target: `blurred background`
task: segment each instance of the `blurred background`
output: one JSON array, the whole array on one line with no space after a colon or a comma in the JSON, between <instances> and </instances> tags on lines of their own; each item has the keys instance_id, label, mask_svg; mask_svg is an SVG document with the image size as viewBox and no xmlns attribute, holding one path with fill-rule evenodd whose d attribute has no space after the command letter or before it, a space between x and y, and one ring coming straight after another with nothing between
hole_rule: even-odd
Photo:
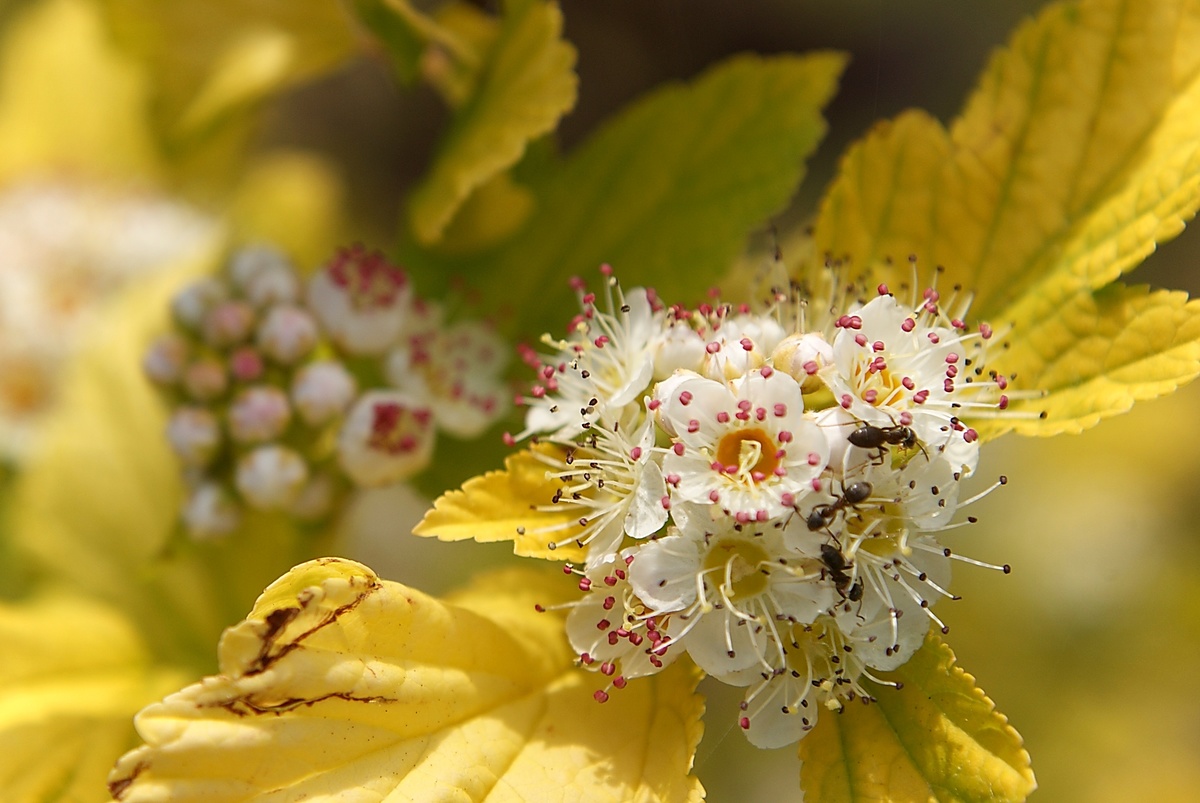
<instances>
[{"instance_id":1,"label":"blurred background","mask_svg":"<svg viewBox=\"0 0 1200 803\"><path fill-rule=\"evenodd\" d=\"M981 522L946 539L955 552L1014 567L1011 575L959 566L954 589L964 600L942 603L938 612L950 625L949 645L1026 740L1041 787L1033 799L1064 802L1193 801L1200 786L1200 576L1200 386L1152 403L1079 436L1043 441L1008 437L984 450L981 475L1007 474L1011 482L972 507ZM756 0L735 5L717 0L608 0L603 3L565 2L566 36L579 50L580 102L559 129L563 149L575 147L597 124L641 93L666 81L686 79L730 54L838 49L852 54L840 92L827 111L830 129L788 220L803 219L831 176L839 153L875 121L914 105L950 122L991 54L1041 2L834 1ZM345 182L350 218L360 235L388 246L404 193L424 171L447 116L439 98L428 88L397 88L382 64L363 59L285 95L273 104L255 148L295 147L318 151L333 160ZM399 510L420 511L421 500L368 498L351 522L354 555L387 576L437 592L469 576L482 561L504 562L507 549L395 539ZM710 711L696 766L713 802L794 800L798 770L793 750L757 752L732 727L738 693L710 684ZM1190 231L1163 247L1134 274L1131 281L1200 292L1200 233ZM23 0L0 0L0 27L12 18Z\"/></svg>"}]
</instances>

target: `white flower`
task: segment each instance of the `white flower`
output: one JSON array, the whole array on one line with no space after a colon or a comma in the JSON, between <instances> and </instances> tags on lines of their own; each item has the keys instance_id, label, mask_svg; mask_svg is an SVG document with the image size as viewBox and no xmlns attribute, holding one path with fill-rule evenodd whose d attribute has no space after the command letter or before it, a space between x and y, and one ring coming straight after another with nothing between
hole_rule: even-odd
<instances>
[{"instance_id":1,"label":"white flower","mask_svg":"<svg viewBox=\"0 0 1200 803\"><path fill-rule=\"evenodd\" d=\"M932 289L907 310L881 286L870 302L853 301L853 288L832 280L828 305L816 307L821 326L807 329L810 302L796 291L774 294L768 313L728 304L664 308L651 291L633 290L599 313L590 294L582 297L583 311L551 357L525 356L540 377L530 396L524 436L540 433L543 446L531 451L557 483L553 501L537 510L557 514L539 533L588 548L579 601L568 604L567 632L582 664L612 678L596 699L685 652L709 675L747 689L738 723L754 745L771 748L796 741L815 725L820 708L838 712L849 699L873 700L863 679L889 686L871 671L895 669L921 646L931 623L945 627L930 607L948 591L951 559L986 565L951 553L937 541L940 534L970 522L956 522L961 481L977 471L979 439L959 416L1004 414L1006 379L984 371L989 328L973 333L941 310ZM396 361L397 372L416 373L416 363Z\"/></svg>"},{"instance_id":2,"label":"white flower","mask_svg":"<svg viewBox=\"0 0 1200 803\"><path fill-rule=\"evenodd\" d=\"M169 334L156 339L144 356L142 366L145 373L152 381L162 385L172 385L180 380L189 355L189 347L187 341L177 335Z\"/></svg>"},{"instance_id":3,"label":"white flower","mask_svg":"<svg viewBox=\"0 0 1200 803\"><path fill-rule=\"evenodd\" d=\"M675 317L680 311L675 310L668 314L664 322L664 328L654 343L654 378L660 380L665 379L680 370L699 372L703 365L706 353L704 340L698 332L690 326L687 316Z\"/></svg>"},{"instance_id":4,"label":"white flower","mask_svg":"<svg viewBox=\"0 0 1200 803\"><path fill-rule=\"evenodd\" d=\"M231 299L216 303L207 309L201 322L201 330L208 345L221 349L231 347L247 340L254 330L256 322L256 315L252 306L241 300Z\"/></svg>"},{"instance_id":5,"label":"white flower","mask_svg":"<svg viewBox=\"0 0 1200 803\"><path fill-rule=\"evenodd\" d=\"M579 588L583 595L582 599L571 606L566 623L568 638L581 663L613 678L617 688L623 686L625 680L655 673L671 663L682 653L681 649L669 649L661 629L667 618L654 615L645 608L633 593L628 574L630 554L626 552L614 562L595 567L579 578ZM608 699L605 691L597 692L598 701Z\"/></svg>"},{"instance_id":6,"label":"white flower","mask_svg":"<svg viewBox=\"0 0 1200 803\"><path fill-rule=\"evenodd\" d=\"M669 503L666 482L653 450L654 434L653 422L645 421L639 431L628 437L620 426L613 429L592 428L582 445L569 447L560 458L549 452L538 452L540 459L547 464L548 474L560 480L562 484L547 510L560 511L564 506L578 510L570 519L581 524L582 530L567 539L549 542L552 548L572 542L588 548L587 570L591 571L601 564L612 562L627 536L638 540L647 538L661 530L667 520ZM546 535L553 536L553 531L547 529Z\"/></svg>"},{"instance_id":7,"label":"white flower","mask_svg":"<svg viewBox=\"0 0 1200 803\"><path fill-rule=\"evenodd\" d=\"M770 361L773 367L788 374L800 382L805 393L812 393L822 385L819 376L821 369L833 363L833 348L821 332L791 333L777 345L771 355Z\"/></svg>"},{"instance_id":8,"label":"white flower","mask_svg":"<svg viewBox=\"0 0 1200 803\"><path fill-rule=\"evenodd\" d=\"M694 375L676 374L676 380L660 384L655 395L659 422L674 441L662 464L673 500L710 503L722 507L744 521L762 521L788 512L827 465L828 444L818 427L805 417L800 385L791 377L765 366L729 384Z\"/></svg>"},{"instance_id":9,"label":"white flower","mask_svg":"<svg viewBox=\"0 0 1200 803\"><path fill-rule=\"evenodd\" d=\"M390 384L427 404L433 411L438 428L461 438L478 437L508 408L509 392L500 375L507 361L507 350L491 328L476 322L463 322L444 329L436 330L423 337L412 336L399 348L392 351L386 363L386 373Z\"/></svg>"},{"instance_id":10,"label":"white flower","mask_svg":"<svg viewBox=\"0 0 1200 803\"><path fill-rule=\"evenodd\" d=\"M629 421L628 413L638 413L635 405L650 384L654 372L655 340L661 329L662 315L656 312L650 296L644 288L635 288L625 293L616 285L616 300L611 294L615 284L609 284L608 312L596 310L592 294L583 295L584 312L575 319L569 339L555 343L558 353L541 359L529 353L526 360L538 371L539 379L526 402L528 406L524 434L545 433L554 438L568 438L579 433L602 415L613 421Z\"/></svg>"},{"instance_id":11,"label":"white flower","mask_svg":"<svg viewBox=\"0 0 1200 803\"><path fill-rule=\"evenodd\" d=\"M379 252L369 252L361 246L357 245L339 251L329 263L312 277L308 289L308 303L331 338L347 353L359 355L379 355L391 348L404 331L411 311L411 289L407 275L398 267L391 264Z\"/></svg>"},{"instance_id":12,"label":"white flower","mask_svg":"<svg viewBox=\"0 0 1200 803\"><path fill-rule=\"evenodd\" d=\"M415 402L409 395L392 391L372 391L362 395L354 405L343 423L338 439L338 456L340 465L348 476L359 485L376 486L398 482L412 476L427 466L431 457L434 443L433 415L431 409Z\"/></svg>"},{"instance_id":13,"label":"white flower","mask_svg":"<svg viewBox=\"0 0 1200 803\"><path fill-rule=\"evenodd\" d=\"M652 614L672 614L666 629L669 644L680 644L705 672L721 677L756 666L769 671L783 661L783 645L778 631L788 623L810 624L834 602L833 590L819 581L820 570L816 563L788 550L780 534L778 522L765 526L744 526L724 515L713 517L711 507L676 508L674 518L682 527L672 534L644 544L633 557L629 577L635 594Z\"/></svg>"},{"instance_id":14,"label":"white flower","mask_svg":"<svg viewBox=\"0 0 1200 803\"><path fill-rule=\"evenodd\" d=\"M842 710L844 700L871 697L860 682L865 672L854 647L831 620L824 618L814 625L794 625L780 630L785 644L786 660L771 671L758 671L753 668L723 679L731 684L749 686L740 708L739 725L750 743L761 748L777 748L796 742L815 726L822 709L837 712Z\"/></svg>"},{"instance_id":15,"label":"white flower","mask_svg":"<svg viewBox=\"0 0 1200 803\"><path fill-rule=\"evenodd\" d=\"M229 290L225 283L215 278L204 278L191 283L176 293L172 299L171 308L175 320L186 330L199 332L209 309L229 298Z\"/></svg>"},{"instance_id":16,"label":"white flower","mask_svg":"<svg viewBox=\"0 0 1200 803\"><path fill-rule=\"evenodd\" d=\"M960 320L946 321L938 309L936 292L926 290L926 298L915 313L905 309L892 295L881 295L834 322L838 330L833 342L833 363L821 373L838 403L858 418L878 426L911 426L920 442L934 441L949 442L948 438L939 439L939 432L956 433L958 440L975 441L977 434L957 421L962 410L981 406L993 410L1004 407L992 381L976 382L973 374L982 370L986 338L983 333L969 334Z\"/></svg>"}]
</instances>

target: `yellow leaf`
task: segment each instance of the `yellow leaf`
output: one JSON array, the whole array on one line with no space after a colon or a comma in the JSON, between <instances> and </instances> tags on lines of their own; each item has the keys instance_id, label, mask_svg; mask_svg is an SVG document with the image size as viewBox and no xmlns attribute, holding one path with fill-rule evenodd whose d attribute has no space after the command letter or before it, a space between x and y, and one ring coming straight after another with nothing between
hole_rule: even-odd
<instances>
[{"instance_id":1,"label":"yellow leaf","mask_svg":"<svg viewBox=\"0 0 1200 803\"><path fill-rule=\"evenodd\" d=\"M890 256L897 266L880 268L880 278L898 285L910 277L905 261L911 253L926 267L945 266L945 285L959 284L976 295L972 315L998 323L1027 321L1029 300L1044 297L1068 298L1081 289L1100 287L1140 263L1158 243L1175 236L1200 205L1200 139L1195 135L1200 117L1200 37L1195 35L1198 11L1181 0L1088 0L1056 3L1018 30L1008 47L994 56L975 94L949 132L925 115L912 112L879 127L848 153L822 207L816 228L817 252L849 257L857 267L871 269Z\"/></svg>"},{"instance_id":2,"label":"yellow leaf","mask_svg":"<svg viewBox=\"0 0 1200 803\"><path fill-rule=\"evenodd\" d=\"M297 260L302 270L313 268L322 263L332 254L342 235L341 208L344 190L339 176L327 162L310 154L289 151L272 153L253 164L238 186L230 216L240 241L266 241L281 247Z\"/></svg>"},{"instance_id":3,"label":"yellow leaf","mask_svg":"<svg viewBox=\"0 0 1200 803\"><path fill-rule=\"evenodd\" d=\"M578 523L579 508L559 505L553 510L538 510L553 505L553 500L562 487L561 481L548 476L548 463L539 455L552 453L559 447L540 445L509 456L502 471L493 471L467 481L460 490L444 493L414 530L415 535L436 537L444 541L475 540L482 543L513 540L515 554L523 556L562 560L582 560L586 555L585 549L570 545L550 550L547 543L565 541L584 530Z\"/></svg>"},{"instance_id":4,"label":"yellow leaf","mask_svg":"<svg viewBox=\"0 0 1200 803\"><path fill-rule=\"evenodd\" d=\"M333 2L291 2L287 0L173 0L103 0L118 41L151 68L156 79L157 101L155 106L162 132L174 139L186 138L220 122L226 116L264 98L268 94L326 71L356 51L355 36L343 7Z\"/></svg>"},{"instance_id":5,"label":"yellow leaf","mask_svg":"<svg viewBox=\"0 0 1200 803\"><path fill-rule=\"evenodd\" d=\"M466 2L450 2L440 6L426 28L428 45L421 59L421 71L424 78L439 91L452 107L458 108L472 98L485 65L486 57L494 46L500 32L500 21ZM389 0L389 6L394 8L403 5L397 0Z\"/></svg>"},{"instance_id":6,"label":"yellow leaf","mask_svg":"<svg viewBox=\"0 0 1200 803\"><path fill-rule=\"evenodd\" d=\"M1012 336L1012 348L998 357L993 367L1005 373L1010 367L1018 371L1019 386L1045 389L1047 397L1014 403L1012 409L1045 411L1046 418L1003 418L990 423L989 435L1009 429L1025 434L1042 435L1082 431L1104 418L1127 411L1135 402L1169 393L1200 374L1200 302L1188 302L1185 292L1150 292L1149 288L1114 285L1097 292L1082 290L1063 303L1045 299L1035 310L1037 314Z\"/></svg>"},{"instance_id":7,"label":"yellow leaf","mask_svg":"<svg viewBox=\"0 0 1200 803\"><path fill-rule=\"evenodd\" d=\"M562 15L557 6L542 1L515 7L505 22L481 72L475 91L459 110L425 182L412 194L409 221L418 241L427 246L439 241L458 208L476 189L520 160L529 141L552 130L561 116L575 104L577 79L573 71L575 49L561 38Z\"/></svg>"},{"instance_id":8,"label":"yellow leaf","mask_svg":"<svg viewBox=\"0 0 1200 803\"><path fill-rule=\"evenodd\" d=\"M1036 787L1027 752L1022 747L1021 738L980 689L976 688L974 678L956 666L951 650L931 633L923 647L903 666L884 677L904 683L902 689L878 688L876 703L867 706L852 704L840 715L822 716L800 745L801 783L807 803L941 803L1008 802L1024 801Z\"/></svg>"},{"instance_id":9,"label":"yellow leaf","mask_svg":"<svg viewBox=\"0 0 1200 803\"><path fill-rule=\"evenodd\" d=\"M0 605L0 721L0 787L8 801L44 800L105 801L104 781L115 755L137 743L131 717L140 708L188 679L182 672L151 665L148 652L129 621L94 601L69 594L47 594L25 603Z\"/></svg>"},{"instance_id":10,"label":"yellow leaf","mask_svg":"<svg viewBox=\"0 0 1200 803\"><path fill-rule=\"evenodd\" d=\"M157 171L157 157L148 126L145 82L132 63L109 45L95 6L83 0L53 0L31 5L6 31L0 65L0 182L18 173L68 171L111 177L147 179Z\"/></svg>"},{"instance_id":11,"label":"yellow leaf","mask_svg":"<svg viewBox=\"0 0 1200 803\"><path fill-rule=\"evenodd\" d=\"M382 581L362 565L330 558L299 566L264 593L249 619L227 631L221 645L221 673L143 710L136 724L147 744L122 757L109 779L118 800L222 801L269 795L273 800L379 800L512 801L566 798L582 801L670 801L702 799L699 784L689 773L703 705L694 692L696 673L680 666L662 677L629 684L602 706L593 700L594 677L572 667L560 617L502 604L496 620L489 615L494 586L476 590L471 608L447 604L398 584ZM507 575L509 595L556 598L561 584L529 572Z\"/></svg>"}]
</instances>

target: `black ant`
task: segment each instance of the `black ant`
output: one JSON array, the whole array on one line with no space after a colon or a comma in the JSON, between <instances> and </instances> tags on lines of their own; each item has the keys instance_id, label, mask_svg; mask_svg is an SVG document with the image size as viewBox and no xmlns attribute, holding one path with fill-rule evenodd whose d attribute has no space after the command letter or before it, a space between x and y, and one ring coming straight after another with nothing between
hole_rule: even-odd
<instances>
[{"instance_id":1,"label":"black ant","mask_svg":"<svg viewBox=\"0 0 1200 803\"><path fill-rule=\"evenodd\" d=\"M869 498L873 491L872 483L865 481L857 481L845 487L843 495L831 503L815 506L806 519L806 523L810 531L816 531L828 526L840 510L857 505Z\"/></svg>"},{"instance_id":2,"label":"black ant","mask_svg":"<svg viewBox=\"0 0 1200 803\"><path fill-rule=\"evenodd\" d=\"M857 579L851 585L851 579L846 570L852 568L853 564L847 561L840 549L830 544L822 544L821 550L822 561L825 565L829 578L833 581L835 588L842 597L851 601L858 601L862 599L863 593L863 586L861 580Z\"/></svg>"},{"instance_id":3,"label":"black ant","mask_svg":"<svg viewBox=\"0 0 1200 803\"><path fill-rule=\"evenodd\" d=\"M886 427L880 427L865 423L851 432L847 439L851 445L866 449L878 449L875 465L880 465L884 462L885 445L898 446L906 450L918 448L927 456L924 447L918 439L913 429L906 425L894 425Z\"/></svg>"}]
</instances>

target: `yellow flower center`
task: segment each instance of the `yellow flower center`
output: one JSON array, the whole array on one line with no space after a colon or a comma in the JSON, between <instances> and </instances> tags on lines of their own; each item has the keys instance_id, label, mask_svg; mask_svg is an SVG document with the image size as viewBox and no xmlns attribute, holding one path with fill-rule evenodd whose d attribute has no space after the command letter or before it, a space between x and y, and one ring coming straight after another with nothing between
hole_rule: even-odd
<instances>
[{"instance_id":1,"label":"yellow flower center","mask_svg":"<svg viewBox=\"0 0 1200 803\"><path fill-rule=\"evenodd\" d=\"M711 573L719 578L719 583L731 602L753 597L762 593L767 587L768 576L758 569L763 564L769 562L770 557L762 547L752 541L738 540L724 540L716 543L705 558L704 569L705 574Z\"/></svg>"},{"instance_id":2,"label":"yellow flower center","mask_svg":"<svg viewBox=\"0 0 1200 803\"><path fill-rule=\"evenodd\" d=\"M715 458L723 467L737 467L737 474L748 475L755 482L771 477L780 463L773 438L763 429L755 427L728 432L718 442Z\"/></svg>"}]
</instances>

